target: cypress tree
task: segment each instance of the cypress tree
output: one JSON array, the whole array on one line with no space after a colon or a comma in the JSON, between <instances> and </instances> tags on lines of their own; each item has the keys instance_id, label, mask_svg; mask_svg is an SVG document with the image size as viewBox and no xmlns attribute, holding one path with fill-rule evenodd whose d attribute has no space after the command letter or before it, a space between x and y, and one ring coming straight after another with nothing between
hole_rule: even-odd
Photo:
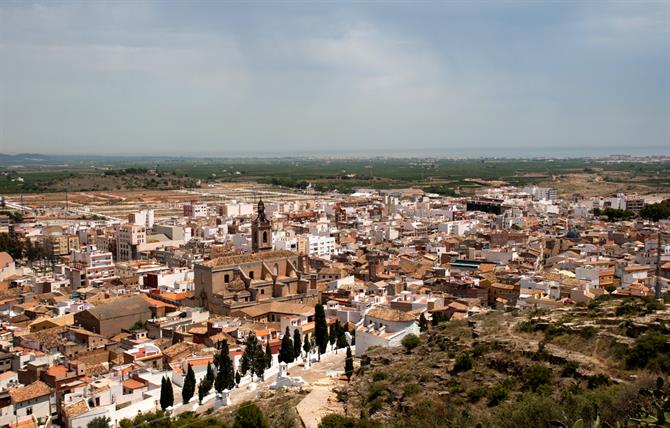
<instances>
[{"instance_id":1,"label":"cypress tree","mask_svg":"<svg viewBox=\"0 0 670 428\"><path fill-rule=\"evenodd\" d=\"M230 359L228 346L227 342L223 342L218 356L219 366L215 380L215 390L220 393L225 389L231 390L235 385L234 372L232 360Z\"/></svg>"},{"instance_id":2,"label":"cypress tree","mask_svg":"<svg viewBox=\"0 0 670 428\"><path fill-rule=\"evenodd\" d=\"M269 339L266 342L265 352L265 356L266 366L268 368L272 367L273 360Z\"/></svg>"},{"instance_id":3,"label":"cypress tree","mask_svg":"<svg viewBox=\"0 0 670 428\"><path fill-rule=\"evenodd\" d=\"M174 401L174 397L172 383L167 377L163 377L161 384L160 401L161 409L164 410L173 405Z\"/></svg>"},{"instance_id":4,"label":"cypress tree","mask_svg":"<svg viewBox=\"0 0 670 428\"><path fill-rule=\"evenodd\" d=\"M427 331L428 329L428 322L426 318L424 313L422 312L419 318L419 323L420 331L423 332Z\"/></svg>"},{"instance_id":5,"label":"cypress tree","mask_svg":"<svg viewBox=\"0 0 670 428\"><path fill-rule=\"evenodd\" d=\"M304 337L303 348L306 354L310 354L309 353L311 350L311 342L310 337L308 333L305 333Z\"/></svg>"},{"instance_id":6,"label":"cypress tree","mask_svg":"<svg viewBox=\"0 0 670 428\"><path fill-rule=\"evenodd\" d=\"M253 356L252 367L252 372L262 380L264 380L264 374L267 367L267 363L266 359L265 354L261 346L257 345L255 349L255 355Z\"/></svg>"},{"instance_id":7,"label":"cypress tree","mask_svg":"<svg viewBox=\"0 0 670 428\"><path fill-rule=\"evenodd\" d=\"M350 380L353 374L354 368L353 362L353 358L350 347L347 347L345 362L345 376L346 374L348 380Z\"/></svg>"},{"instance_id":8,"label":"cypress tree","mask_svg":"<svg viewBox=\"0 0 670 428\"><path fill-rule=\"evenodd\" d=\"M329 342L331 346L331 351L336 341L336 331L335 324L333 324L329 326L329 330L328 341Z\"/></svg>"},{"instance_id":9,"label":"cypress tree","mask_svg":"<svg viewBox=\"0 0 670 428\"><path fill-rule=\"evenodd\" d=\"M298 358L301 354L302 343L301 342L301 336L299 330L296 328L294 331L293 337L294 357L294 358Z\"/></svg>"},{"instance_id":10,"label":"cypress tree","mask_svg":"<svg viewBox=\"0 0 670 428\"><path fill-rule=\"evenodd\" d=\"M236 371L234 380L237 387L239 387L239 385L241 381L241 376L239 371Z\"/></svg>"},{"instance_id":11,"label":"cypress tree","mask_svg":"<svg viewBox=\"0 0 670 428\"><path fill-rule=\"evenodd\" d=\"M212 367L210 363L208 363L207 368L205 379L210 383L210 386L214 381L214 373Z\"/></svg>"},{"instance_id":12,"label":"cypress tree","mask_svg":"<svg viewBox=\"0 0 670 428\"><path fill-rule=\"evenodd\" d=\"M194 394L196 385L195 375L192 368L189 363L187 372L182 390L182 395L183 403L187 404Z\"/></svg>"},{"instance_id":13,"label":"cypress tree","mask_svg":"<svg viewBox=\"0 0 670 428\"><path fill-rule=\"evenodd\" d=\"M241 358L241 368L242 375L246 375L247 371L251 371L253 377L255 364L254 364L256 356L258 355L258 348L260 348L258 341L255 334L251 332L247 337L245 341L245 349L243 354Z\"/></svg>"},{"instance_id":14,"label":"cypress tree","mask_svg":"<svg viewBox=\"0 0 670 428\"><path fill-rule=\"evenodd\" d=\"M208 386L208 382L206 378L203 378L200 382L198 386L198 396L199 404L202 404L202 401L207 394L209 389L211 385Z\"/></svg>"},{"instance_id":15,"label":"cypress tree","mask_svg":"<svg viewBox=\"0 0 670 428\"><path fill-rule=\"evenodd\" d=\"M326 319L325 311L323 305L317 304L315 307L315 336L316 344L318 348L320 354L325 353L326 351L328 340L328 329Z\"/></svg>"},{"instance_id":16,"label":"cypress tree","mask_svg":"<svg viewBox=\"0 0 670 428\"><path fill-rule=\"evenodd\" d=\"M338 349L347 347L348 345L345 334L346 333L346 329L342 326L340 324L338 319L336 322L337 329L336 330L337 337L336 344L336 348Z\"/></svg>"},{"instance_id":17,"label":"cypress tree","mask_svg":"<svg viewBox=\"0 0 670 428\"><path fill-rule=\"evenodd\" d=\"M279 353L278 358L280 362L289 363L294 360L293 355L293 351L294 349L288 327L287 326L285 333L282 338L281 347Z\"/></svg>"}]
</instances>

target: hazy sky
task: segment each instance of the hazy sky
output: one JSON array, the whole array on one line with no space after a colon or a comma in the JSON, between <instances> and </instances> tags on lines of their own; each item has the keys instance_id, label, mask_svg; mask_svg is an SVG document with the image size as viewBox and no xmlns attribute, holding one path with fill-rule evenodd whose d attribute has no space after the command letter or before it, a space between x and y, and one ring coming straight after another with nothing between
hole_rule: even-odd
<instances>
[{"instance_id":1,"label":"hazy sky","mask_svg":"<svg viewBox=\"0 0 670 428\"><path fill-rule=\"evenodd\" d=\"M339 2L335 3L190 1L140 2L13 2L0 1L0 152L114 154L237 155L343 153L442 155L573 155L611 153L670 153L670 1L608 3L603 1L517 2Z\"/></svg>"}]
</instances>

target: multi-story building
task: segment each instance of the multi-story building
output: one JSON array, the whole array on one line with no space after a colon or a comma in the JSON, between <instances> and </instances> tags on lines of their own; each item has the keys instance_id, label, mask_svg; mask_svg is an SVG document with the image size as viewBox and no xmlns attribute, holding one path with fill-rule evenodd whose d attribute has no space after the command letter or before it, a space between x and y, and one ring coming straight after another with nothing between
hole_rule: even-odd
<instances>
[{"instance_id":1,"label":"multi-story building","mask_svg":"<svg viewBox=\"0 0 670 428\"><path fill-rule=\"evenodd\" d=\"M154 209L144 209L134 213L130 213L128 216L128 222L132 224L143 226L148 229L153 228L154 224Z\"/></svg>"},{"instance_id":2,"label":"multi-story building","mask_svg":"<svg viewBox=\"0 0 670 428\"><path fill-rule=\"evenodd\" d=\"M79 240L78 236L74 235L52 235L47 238L46 243L46 248L49 253L54 256L63 256L69 254L73 250L79 249Z\"/></svg>"},{"instance_id":3,"label":"multi-story building","mask_svg":"<svg viewBox=\"0 0 670 428\"><path fill-rule=\"evenodd\" d=\"M183 206L183 214L185 217L196 218L207 217L208 213L208 208L207 204L203 203L199 203L195 201L191 201L191 202Z\"/></svg>"},{"instance_id":4,"label":"multi-story building","mask_svg":"<svg viewBox=\"0 0 670 428\"><path fill-rule=\"evenodd\" d=\"M66 271L66 275L69 276L70 282L73 288L77 288L83 285L99 284L106 281L116 278L116 271L111 252L97 250L94 245L90 245L78 250L72 250L70 258L70 264Z\"/></svg>"},{"instance_id":5,"label":"multi-story building","mask_svg":"<svg viewBox=\"0 0 670 428\"><path fill-rule=\"evenodd\" d=\"M120 226L117 233L117 260L122 261L133 260L137 259L142 247L146 242L146 228L143 226L132 224L125 224Z\"/></svg>"},{"instance_id":6,"label":"multi-story building","mask_svg":"<svg viewBox=\"0 0 670 428\"><path fill-rule=\"evenodd\" d=\"M306 236L307 244L307 254L310 256L320 257L329 256L335 254L336 248L335 237L314 235L311 234Z\"/></svg>"}]
</instances>

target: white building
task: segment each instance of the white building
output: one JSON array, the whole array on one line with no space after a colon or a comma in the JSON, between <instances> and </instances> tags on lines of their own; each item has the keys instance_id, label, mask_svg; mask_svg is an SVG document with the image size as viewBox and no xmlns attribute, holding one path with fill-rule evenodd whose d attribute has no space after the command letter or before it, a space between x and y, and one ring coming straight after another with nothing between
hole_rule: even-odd
<instances>
[{"instance_id":1,"label":"white building","mask_svg":"<svg viewBox=\"0 0 670 428\"><path fill-rule=\"evenodd\" d=\"M414 315L407 312L379 307L369 311L365 316L362 326L358 327L356 331L356 356L362 355L371 346L391 347L400 346L402 340L406 335L411 334L419 335L420 331Z\"/></svg>"},{"instance_id":2,"label":"white building","mask_svg":"<svg viewBox=\"0 0 670 428\"><path fill-rule=\"evenodd\" d=\"M70 257L70 265L66 267L64 274L69 277L71 286L77 288L83 285L99 284L116 277L116 271L111 252L97 250L96 245L90 245L78 250L72 250Z\"/></svg>"},{"instance_id":3,"label":"white building","mask_svg":"<svg viewBox=\"0 0 670 428\"><path fill-rule=\"evenodd\" d=\"M128 217L128 222L132 224L143 226L147 229L153 228L154 224L154 209L144 209L134 213L130 213Z\"/></svg>"},{"instance_id":4,"label":"white building","mask_svg":"<svg viewBox=\"0 0 670 428\"><path fill-rule=\"evenodd\" d=\"M142 245L146 243L146 227L134 224L125 224L120 226L117 233L117 260L122 261L134 260L138 258Z\"/></svg>"},{"instance_id":5,"label":"white building","mask_svg":"<svg viewBox=\"0 0 670 428\"><path fill-rule=\"evenodd\" d=\"M307 236L307 250L309 256L322 257L329 256L335 254L336 250L336 243L334 237L326 236L310 235Z\"/></svg>"},{"instance_id":6,"label":"white building","mask_svg":"<svg viewBox=\"0 0 670 428\"><path fill-rule=\"evenodd\" d=\"M208 208L207 204L203 203L199 203L195 201L191 201L191 202L183 206L183 216L193 218L208 217Z\"/></svg>"}]
</instances>

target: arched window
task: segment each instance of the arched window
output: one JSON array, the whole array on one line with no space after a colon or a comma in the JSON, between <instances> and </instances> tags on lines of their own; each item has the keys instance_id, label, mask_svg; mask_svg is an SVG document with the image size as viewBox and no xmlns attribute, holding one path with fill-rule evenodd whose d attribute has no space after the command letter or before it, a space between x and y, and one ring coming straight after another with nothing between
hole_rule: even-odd
<instances>
[{"instance_id":1,"label":"arched window","mask_svg":"<svg viewBox=\"0 0 670 428\"><path fill-rule=\"evenodd\" d=\"M263 231L263 235L262 239L263 243L267 243L268 242L268 238L267 231Z\"/></svg>"}]
</instances>

